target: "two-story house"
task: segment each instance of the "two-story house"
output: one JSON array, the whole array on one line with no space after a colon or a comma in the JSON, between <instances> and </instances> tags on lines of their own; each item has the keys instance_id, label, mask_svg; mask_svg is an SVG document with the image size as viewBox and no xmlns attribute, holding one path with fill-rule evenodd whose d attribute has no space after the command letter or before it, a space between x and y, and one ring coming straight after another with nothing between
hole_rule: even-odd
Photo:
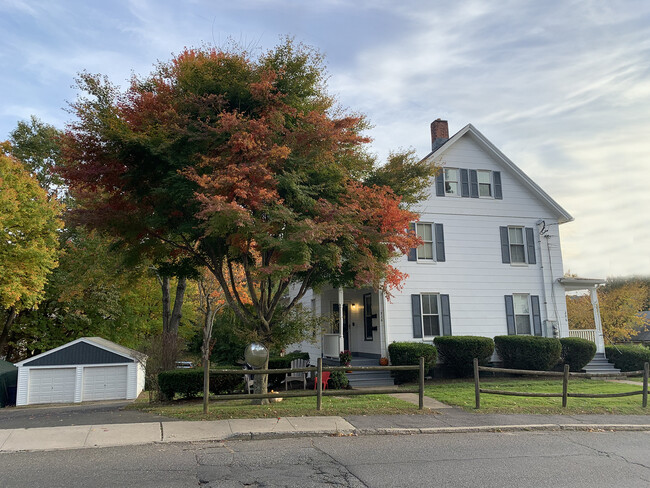
<instances>
[{"instance_id":1,"label":"two-story house","mask_svg":"<svg viewBox=\"0 0 650 488\"><path fill-rule=\"evenodd\" d=\"M302 343L298 347L316 357L338 357L340 350L349 350L357 357L376 358L387 356L387 346L394 341L431 341L438 335L476 335L490 337L508 334L526 334L549 337L569 335L566 307L559 225L571 221L571 216L470 123L450 138L446 121L438 119L431 124L432 150L424 159L438 163L443 169L432 184L429 197L414 208L421 218L411 226L423 240L423 244L399 259L397 266L408 275L402 289L394 292L390 300L382 293L367 289L323 289L318 293L308 292L302 303L316 314L333 316L331 328L312 343ZM579 287L583 283L573 281L570 285Z\"/></svg>"}]
</instances>

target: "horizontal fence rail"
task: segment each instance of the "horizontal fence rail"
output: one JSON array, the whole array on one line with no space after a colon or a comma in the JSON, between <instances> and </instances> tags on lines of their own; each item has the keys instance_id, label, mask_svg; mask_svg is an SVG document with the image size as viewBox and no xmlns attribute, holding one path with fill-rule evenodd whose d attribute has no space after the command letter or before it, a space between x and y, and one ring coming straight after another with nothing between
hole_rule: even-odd
<instances>
[{"instance_id":1,"label":"horizontal fence rail","mask_svg":"<svg viewBox=\"0 0 650 488\"><path fill-rule=\"evenodd\" d=\"M549 397L562 398L562 407L567 408L567 400L569 397L580 398L606 398L625 397L638 395L642 395L642 407L647 409L648 387L648 378L650 375L650 363L646 362L643 370L638 371L615 373L617 374L601 373L569 373L569 365L565 364L563 372L540 371L488 367L484 366L479 366L477 357L473 359L474 370L475 392L475 408L480 410L480 393L511 396L534 397ZM524 375L556 377L563 377L562 393L554 393L520 392L481 388L479 375L480 371L484 371ZM622 377L635 376L643 374L643 386L642 390L628 392L603 394L589 393L572 393L568 392L568 383L570 377L592 378L605 377L609 378L616 377Z\"/></svg>"},{"instance_id":2,"label":"horizontal fence rail","mask_svg":"<svg viewBox=\"0 0 650 488\"><path fill-rule=\"evenodd\" d=\"M233 374L240 375L313 373L320 379L323 372L341 371L345 372L364 371L419 371L419 383L417 388L371 388L360 390L323 390L321 381L318 381L316 391L307 390L289 391L274 393L266 393L214 395L210 398L221 401L226 400L259 399L309 397L315 396L317 400L317 410L322 410L322 396L349 396L398 393L419 393L419 407L421 411L424 407L424 358L420 357L419 365L397 366L331 366L323 367L321 358L318 358L316 367L270 369L225 369L211 370L209 374Z\"/></svg>"}]
</instances>

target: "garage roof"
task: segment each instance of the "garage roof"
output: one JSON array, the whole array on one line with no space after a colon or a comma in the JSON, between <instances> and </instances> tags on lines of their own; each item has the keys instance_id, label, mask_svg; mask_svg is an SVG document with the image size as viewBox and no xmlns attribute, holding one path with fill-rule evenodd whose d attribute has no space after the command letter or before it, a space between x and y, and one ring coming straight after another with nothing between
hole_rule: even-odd
<instances>
[{"instance_id":1,"label":"garage roof","mask_svg":"<svg viewBox=\"0 0 650 488\"><path fill-rule=\"evenodd\" d=\"M88 337L81 338L15 364L18 366L44 366L67 365L94 364L112 364L130 362L137 362L145 360L147 356L139 352L99 337Z\"/></svg>"}]
</instances>

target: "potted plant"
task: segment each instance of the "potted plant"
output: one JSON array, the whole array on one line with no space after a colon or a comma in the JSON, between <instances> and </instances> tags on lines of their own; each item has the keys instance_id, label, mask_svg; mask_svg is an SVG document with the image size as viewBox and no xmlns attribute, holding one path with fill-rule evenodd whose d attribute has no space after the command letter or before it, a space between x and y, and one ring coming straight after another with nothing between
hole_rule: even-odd
<instances>
[{"instance_id":1,"label":"potted plant","mask_svg":"<svg viewBox=\"0 0 650 488\"><path fill-rule=\"evenodd\" d=\"M352 357L351 351L349 350L345 350L339 354L340 364L342 366L350 366Z\"/></svg>"},{"instance_id":2,"label":"potted plant","mask_svg":"<svg viewBox=\"0 0 650 488\"><path fill-rule=\"evenodd\" d=\"M389 361L387 357L381 357L379 361L380 366L387 366L389 365Z\"/></svg>"}]
</instances>

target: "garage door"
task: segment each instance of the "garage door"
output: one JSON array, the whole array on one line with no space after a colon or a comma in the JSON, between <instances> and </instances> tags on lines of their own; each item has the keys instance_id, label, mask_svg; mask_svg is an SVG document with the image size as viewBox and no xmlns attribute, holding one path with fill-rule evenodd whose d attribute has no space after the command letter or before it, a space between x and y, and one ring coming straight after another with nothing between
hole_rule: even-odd
<instances>
[{"instance_id":1,"label":"garage door","mask_svg":"<svg viewBox=\"0 0 650 488\"><path fill-rule=\"evenodd\" d=\"M89 401L119 399L126 399L127 393L127 366L110 366L106 367L84 367L83 380L82 401Z\"/></svg>"},{"instance_id":2,"label":"garage door","mask_svg":"<svg viewBox=\"0 0 650 488\"><path fill-rule=\"evenodd\" d=\"M76 368L54 368L52 369L30 369L29 374L29 383L28 404L49 403L70 403L74 402L74 398L76 374Z\"/></svg>"}]
</instances>

